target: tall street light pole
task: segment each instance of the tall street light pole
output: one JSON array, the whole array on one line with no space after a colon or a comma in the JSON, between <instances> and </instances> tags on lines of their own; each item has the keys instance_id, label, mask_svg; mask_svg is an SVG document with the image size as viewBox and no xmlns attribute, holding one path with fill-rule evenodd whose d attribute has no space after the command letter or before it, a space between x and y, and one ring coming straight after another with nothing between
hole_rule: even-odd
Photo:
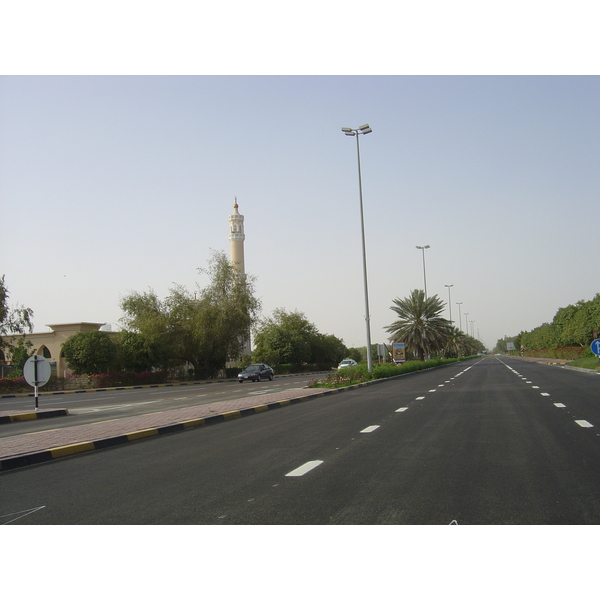
<instances>
[{"instance_id":1,"label":"tall street light pole","mask_svg":"<svg viewBox=\"0 0 600 600\"><path fill-rule=\"evenodd\" d=\"M417 249L421 249L422 251L423 260L424 282L424 288L425 300L427 300L427 294L426 279L425 258L425 250L430 248L429 244L424 246L416 246Z\"/></svg>"},{"instance_id":2,"label":"tall street light pole","mask_svg":"<svg viewBox=\"0 0 600 600\"><path fill-rule=\"evenodd\" d=\"M451 305L451 292L450 288L453 287L453 284L448 285L447 283L446 285L444 286L448 288L449 298L449 302L450 320L450 324L452 325Z\"/></svg>"},{"instance_id":3,"label":"tall street light pole","mask_svg":"<svg viewBox=\"0 0 600 600\"><path fill-rule=\"evenodd\" d=\"M368 372L371 373L373 368L371 352L370 317L368 295L367 270L364 222L361 169L359 142L359 134L365 135L373 131L367 123L355 129L344 127L342 129L346 136L355 136L357 149L358 171L360 209L362 243L363 269L365 302L367 342L367 354Z\"/></svg>"},{"instance_id":4,"label":"tall street light pole","mask_svg":"<svg viewBox=\"0 0 600 600\"><path fill-rule=\"evenodd\" d=\"M468 324L467 318L469 313L465 313L467 312L463 313L465 316L465 330L464 330L467 335L469 335Z\"/></svg>"},{"instance_id":5,"label":"tall street light pole","mask_svg":"<svg viewBox=\"0 0 600 600\"><path fill-rule=\"evenodd\" d=\"M459 329L462 329L461 316L461 306L463 302L457 302L457 304L459 307Z\"/></svg>"}]
</instances>

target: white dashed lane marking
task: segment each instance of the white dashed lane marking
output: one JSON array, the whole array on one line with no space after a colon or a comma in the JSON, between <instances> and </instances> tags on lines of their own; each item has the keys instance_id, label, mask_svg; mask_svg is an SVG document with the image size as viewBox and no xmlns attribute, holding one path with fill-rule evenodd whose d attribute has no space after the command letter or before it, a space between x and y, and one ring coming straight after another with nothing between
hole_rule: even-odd
<instances>
[{"instance_id":1,"label":"white dashed lane marking","mask_svg":"<svg viewBox=\"0 0 600 600\"><path fill-rule=\"evenodd\" d=\"M370 426L362 430L360 433L370 433L374 431L380 427L379 425L372 425L374 426Z\"/></svg>"},{"instance_id":2,"label":"white dashed lane marking","mask_svg":"<svg viewBox=\"0 0 600 600\"><path fill-rule=\"evenodd\" d=\"M575 420L576 423L580 426L585 428L589 428L594 427L593 425L586 420Z\"/></svg>"},{"instance_id":3,"label":"white dashed lane marking","mask_svg":"<svg viewBox=\"0 0 600 600\"><path fill-rule=\"evenodd\" d=\"M407 407L402 407L398 409L394 412L403 412L407 410L409 408Z\"/></svg>"},{"instance_id":4,"label":"white dashed lane marking","mask_svg":"<svg viewBox=\"0 0 600 600\"><path fill-rule=\"evenodd\" d=\"M286 477L298 477L302 476L318 466L324 462L320 460L313 460L315 461L310 461L304 464L292 471L286 474Z\"/></svg>"},{"instance_id":5,"label":"white dashed lane marking","mask_svg":"<svg viewBox=\"0 0 600 600\"><path fill-rule=\"evenodd\" d=\"M554 407L555 406L559 408L567 408L565 407L567 406L562 403L554 403Z\"/></svg>"}]
</instances>

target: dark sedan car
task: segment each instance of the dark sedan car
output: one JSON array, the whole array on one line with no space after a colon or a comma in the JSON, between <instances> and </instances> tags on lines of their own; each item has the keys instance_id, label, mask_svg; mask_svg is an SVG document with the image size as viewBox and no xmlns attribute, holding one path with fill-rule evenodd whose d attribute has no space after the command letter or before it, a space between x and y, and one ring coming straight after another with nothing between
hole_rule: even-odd
<instances>
[{"instance_id":1,"label":"dark sedan car","mask_svg":"<svg viewBox=\"0 0 600 600\"><path fill-rule=\"evenodd\" d=\"M272 368L265 364L251 364L238 374L238 381L242 383L247 380L256 381L260 382L263 379L273 380L274 372Z\"/></svg>"}]
</instances>

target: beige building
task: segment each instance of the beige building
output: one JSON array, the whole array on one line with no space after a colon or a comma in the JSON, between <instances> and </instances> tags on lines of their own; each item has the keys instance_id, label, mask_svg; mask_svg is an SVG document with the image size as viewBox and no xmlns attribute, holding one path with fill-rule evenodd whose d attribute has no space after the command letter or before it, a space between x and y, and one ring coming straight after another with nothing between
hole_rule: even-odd
<instances>
[{"instance_id":1,"label":"beige building","mask_svg":"<svg viewBox=\"0 0 600 600\"><path fill-rule=\"evenodd\" d=\"M99 330L105 323L98 323L81 322L64 324L46 325L53 330L47 333L34 333L21 336L4 336L4 339L10 340L22 337L32 343L36 354L43 356L51 363L52 369L59 377L72 373L62 355L62 345L68 338L77 333ZM237 198L235 198L234 211L229 217L230 260L236 272L245 274L244 245L245 236L244 229L244 216L239 213L238 209ZM9 350L5 350L6 356L0 349L0 364L11 364ZM251 350L250 340L249 339L243 353L250 354Z\"/></svg>"},{"instance_id":2,"label":"beige building","mask_svg":"<svg viewBox=\"0 0 600 600\"><path fill-rule=\"evenodd\" d=\"M27 334L23 336L2 336L7 340L15 339L22 337L33 344L33 348L36 354L45 357L50 363L53 371L59 376L73 373L69 370L68 365L62 356L62 345L68 338L77 333L99 330L105 323L94 323L82 322L78 323L46 325L52 329L52 332ZM0 350L0 363L10 364L10 356L9 351L6 352L9 356L3 356Z\"/></svg>"}]
</instances>

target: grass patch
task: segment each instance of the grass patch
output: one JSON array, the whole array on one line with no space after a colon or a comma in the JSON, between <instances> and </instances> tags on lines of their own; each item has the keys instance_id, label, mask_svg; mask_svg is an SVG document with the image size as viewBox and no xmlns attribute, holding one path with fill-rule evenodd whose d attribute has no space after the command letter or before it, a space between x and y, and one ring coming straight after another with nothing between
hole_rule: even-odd
<instances>
[{"instance_id":1,"label":"grass patch","mask_svg":"<svg viewBox=\"0 0 600 600\"><path fill-rule=\"evenodd\" d=\"M572 361L569 366L573 366L576 367L589 369L594 370L600 370L600 362L598 357L587 357Z\"/></svg>"},{"instance_id":2,"label":"grass patch","mask_svg":"<svg viewBox=\"0 0 600 600\"><path fill-rule=\"evenodd\" d=\"M310 388L337 388L364 383L369 381L391 377L427 369L457 362L471 357L457 359L433 359L425 361L408 361L399 366L389 363L373 365L372 373L369 373L367 363L361 363L354 367L350 367L335 371L320 379L311 381L308 386Z\"/></svg>"}]
</instances>

